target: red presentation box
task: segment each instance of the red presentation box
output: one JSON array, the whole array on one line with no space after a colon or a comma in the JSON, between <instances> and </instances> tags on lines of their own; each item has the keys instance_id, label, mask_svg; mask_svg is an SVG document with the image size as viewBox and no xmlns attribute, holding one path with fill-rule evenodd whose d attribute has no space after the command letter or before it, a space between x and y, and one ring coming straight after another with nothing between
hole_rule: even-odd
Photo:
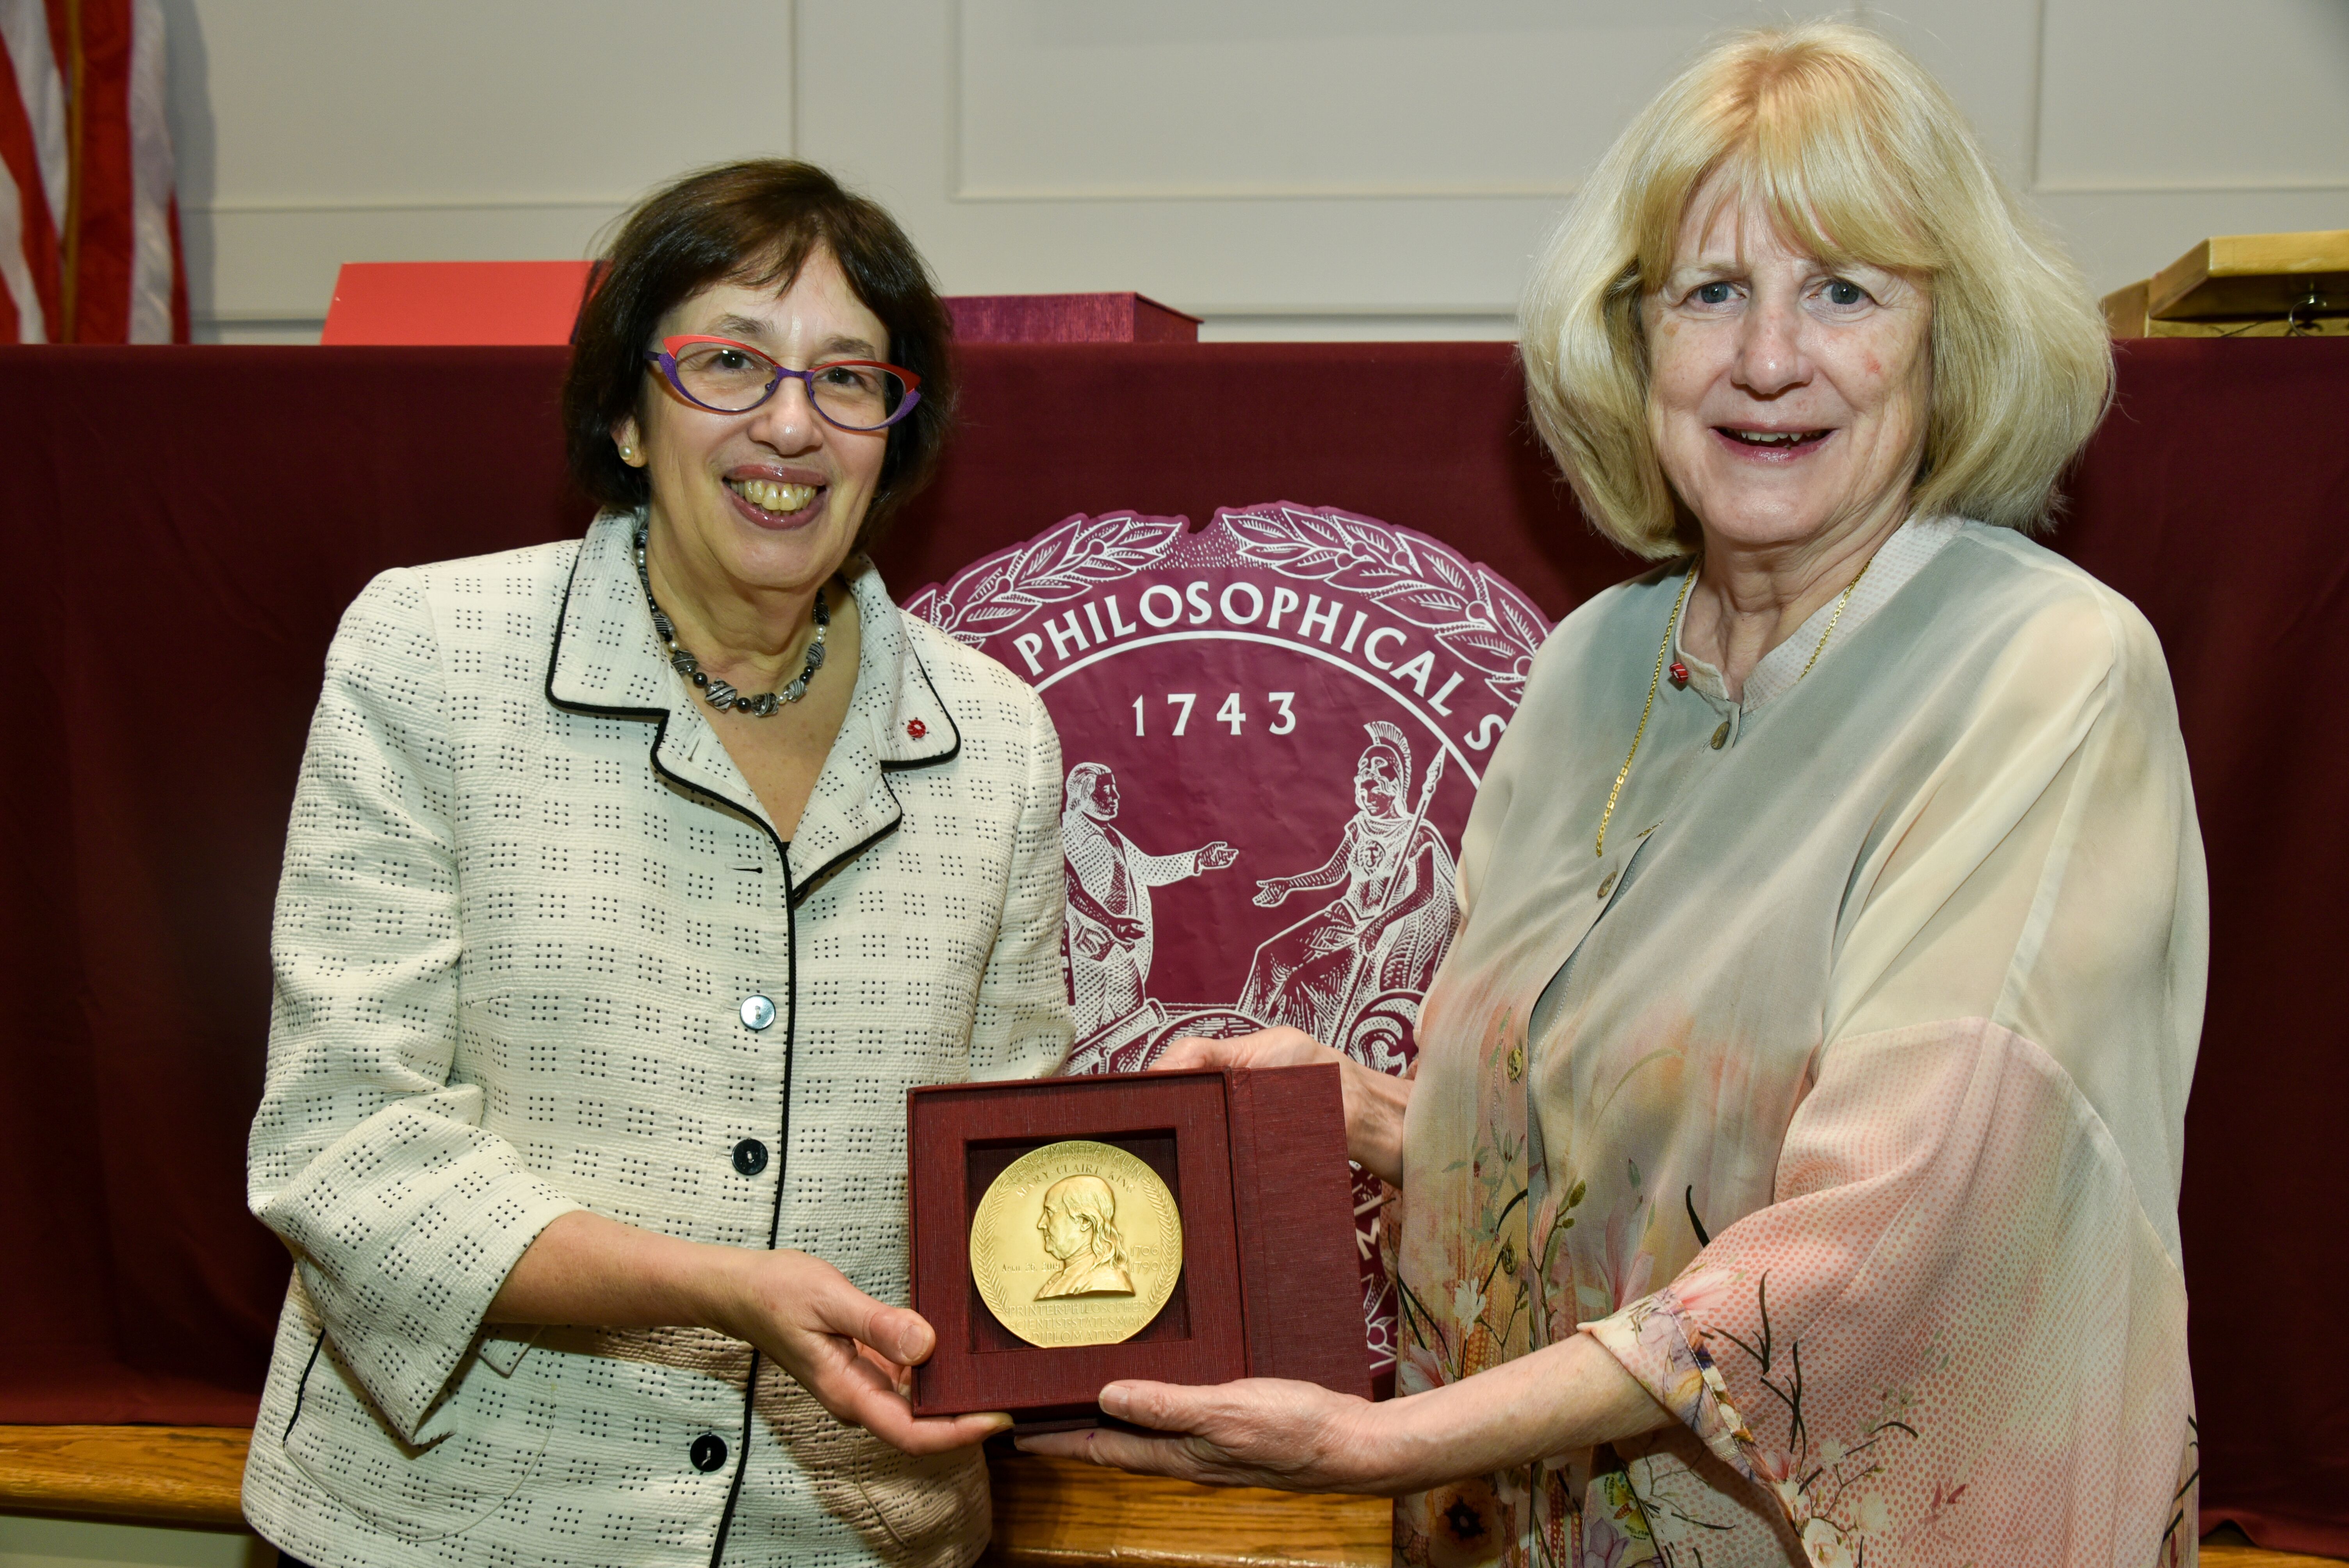
<instances>
[{"instance_id":1,"label":"red presentation box","mask_svg":"<svg viewBox=\"0 0 2349 1568\"><path fill-rule=\"evenodd\" d=\"M1201 319L1133 292L1061 294L948 296L945 301L959 343L1196 343Z\"/></svg>"},{"instance_id":2,"label":"red presentation box","mask_svg":"<svg viewBox=\"0 0 2349 1568\"><path fill-rule=\"evenodd\" d=\"M921 1416L1005 1409L1024 1426L1098 1419L1098 1389L1120 1377L1204 1385L1257 1376L1305 1379L1366 1398L1371 1393L1339 1070L1332 1065L1269 1069L1155 1072L920 1088L908 1095L913 1305L937 1330L937 1350L915 1374L914 1408ZM1171 1299L1145 1328L1118 1344L1041 1349L1017 1338L987 1307L969 1272L969 1231L979 1202L993 1178L1030 1150L1075 1138L1123 1148L1150 1166L1172 1190L1181 1212L1185 1262Z\"/></svg>"}]
</instances>

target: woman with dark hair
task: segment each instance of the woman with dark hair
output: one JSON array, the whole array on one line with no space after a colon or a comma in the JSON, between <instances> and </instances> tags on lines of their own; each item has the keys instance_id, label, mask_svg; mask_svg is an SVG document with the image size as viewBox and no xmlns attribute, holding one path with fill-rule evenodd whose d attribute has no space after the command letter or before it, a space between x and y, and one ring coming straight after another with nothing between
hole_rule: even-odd
<instances>
[{"instance_id":1,"label":"woman with dark hair","mask_svg":"<svg viewBox=\"0 0 2349 1568\"><path fill-rule=\"evenodd\" d=\"M297 792L272 941L275 985L267 1082L251 1140L250 1202L296 1262L245 1480L246 1512L264 1536L318 1565L969 1562L988 1537L985 1473L973 1445L1006 1418L915 1419L903 1387L936 1336L906 1308L904 1092L916 1083L1049 1073L1066 1055L1057 739L1039 698L1001 667L896 611L863 548L933 469L954 407L948 324L923 263L888 215L806 164L767 160L698 172L652 197L625 224L580 322L563 403L572 473L605 508L580 541L382 574L347 612L332 650Z\"/></svg>"}]
</instances>

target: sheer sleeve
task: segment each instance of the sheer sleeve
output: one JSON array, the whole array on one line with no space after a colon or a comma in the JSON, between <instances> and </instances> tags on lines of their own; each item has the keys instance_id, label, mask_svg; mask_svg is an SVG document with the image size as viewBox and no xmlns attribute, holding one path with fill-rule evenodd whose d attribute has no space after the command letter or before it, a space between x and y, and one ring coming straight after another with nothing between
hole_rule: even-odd
<instances>
[{"instance_id":1,"label":"sheer sleeve","mask_svg":"<svg viewBox=\"0 0 2349 1568\"><path fill-rule=\"evenodd\" d=\"M1584 1327L1724 1460L1776 1494L1814 1563L1949 1560L2142 1563L2191 1555L2192 1410L2176 1215L2182 1119L2200 1022L2208 935L2201 849L2168 672L2150 628L2122 600L2097 589L2066 596L2035 614L2001 656L1940 767L1872 835L1838 920L1822 1042L1778 1160L1771 1203L1726 1225L1669 1286Z\"/></svg>"}]
</instances>

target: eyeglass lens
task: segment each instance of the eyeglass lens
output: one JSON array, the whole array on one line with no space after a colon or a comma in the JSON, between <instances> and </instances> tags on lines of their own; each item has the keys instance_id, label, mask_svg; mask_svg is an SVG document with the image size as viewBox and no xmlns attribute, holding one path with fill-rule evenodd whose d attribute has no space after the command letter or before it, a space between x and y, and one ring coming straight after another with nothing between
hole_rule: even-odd
<instances>
[{"instance_id":1,"label":"eyeglass lens","mask_svg":"<svg viewBox=\"0 0 2349 1568\"><path fill-rule=\"evenodd\" d=\"M708 407L725 412L745 411L761 404L780 380L776 363L740 347L722 344L688 345L675 359L678 384L689 397ZM869 429L886 424L906 393L903 379L879 366L844 362L813 367L805 377L812 400L828 419L848 428Z\"/></svg>"}]
</instances>

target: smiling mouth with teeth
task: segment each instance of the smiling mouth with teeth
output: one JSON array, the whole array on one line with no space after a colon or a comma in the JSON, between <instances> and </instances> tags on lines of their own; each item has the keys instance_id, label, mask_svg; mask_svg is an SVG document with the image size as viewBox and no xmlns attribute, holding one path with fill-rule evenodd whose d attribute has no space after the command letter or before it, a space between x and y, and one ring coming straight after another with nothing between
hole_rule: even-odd
<instances>
[{"instance_id":1,"label":"smiling mouth with teeth","mask_svg":"<svg viewBox=\"0 0 2349 1568\"><path fill-rule=\"evenodd\" d=\"M818 490L817 486L761 480L730 480L726 482L739 495L761 511L785 516L798 512L812 503Z\"/></svg>"},{"instance_id":2,"label":"smiling mouth with teeth","mask_svg":"<svg viewBox=\"0 0 2349 1568\"><path fill-rule=\"evenodd\" d=\"M1824 429L1802 431L1766 432L1716 427L1721 433L1743 444L1766 449L1789 449L1823 439L1831 432Z\"/></svg>"}]
</instances>

